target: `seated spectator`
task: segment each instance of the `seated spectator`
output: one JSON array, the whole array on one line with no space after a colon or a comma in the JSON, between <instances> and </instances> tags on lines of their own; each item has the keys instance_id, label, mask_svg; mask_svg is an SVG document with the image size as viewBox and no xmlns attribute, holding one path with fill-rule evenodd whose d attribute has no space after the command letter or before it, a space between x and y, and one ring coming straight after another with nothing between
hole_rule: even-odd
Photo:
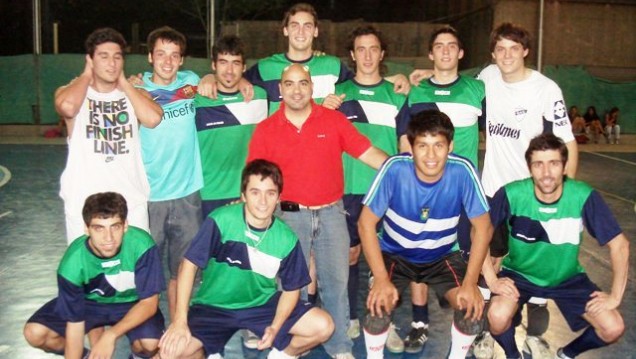
<instances>
[{"instance_id":1,"label":"seated spectator","mask_svg":"<svg viewBox=\"0 0 636 359\"><path fill-rule=\"evenodd\" d=\"M618 144L620 137L620 127L618 121L619 110L617 107L613 107L608 114L606 118L605 129L606 142L609 143Z\"/></svg>"},{"instance_id":2,"label":"seated spectator","mask_svg":"<svg viewBox=\"0 0 636 359\"><path fill-rule=\"evenodd\" d=\"M589 140L585 133L586 131L586 125L585 121L581 115L580 115L576 106L571 106L568 114L572 125L572 130L576 140L580 144L586 144Z\"/></svg>"},{"instance_id":3,"label":"seated spectator","mask_svg":"<svg viewBox=\"0 0 636 359\"><path fill-rule=\"evenodd\" d=\"M598 143L601 134L605 136L605 133L599 117L594 106L589 106L584 116L583 115L586 125L587 129L587 133L592 136L594 143Z\"/></svg>"}]
</instances>

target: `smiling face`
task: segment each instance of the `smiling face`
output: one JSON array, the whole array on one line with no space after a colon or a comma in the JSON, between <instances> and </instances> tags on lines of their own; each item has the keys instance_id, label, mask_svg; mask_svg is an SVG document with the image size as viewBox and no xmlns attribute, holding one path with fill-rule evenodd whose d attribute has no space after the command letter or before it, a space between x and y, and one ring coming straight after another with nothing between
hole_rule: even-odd
<instances>
[{"instance_id":1,"label":"smiling face","mask_svg":"<svg viewBox=\"0 0 636 359\"><path fill-rule=\"evenodd\" d=\"M245 190L240 196L245 203L245 217L247 222L252 226L256 228L266 228L270 222L279 200L280 194L278 187L270 177L263 178L261 175L250 175Z\"/></svg>"},{"instance_id":2,"label":"smiling face","mask_svg":"<svg viewBox=\"0 0 636 359\"><path fill-rule=\"evenodd\" d=\"M121 246L124 234L127 230L128 226L127 221L123 221L118 215L106 218L92 218L86 227L85 230L89 237L88 242L90 247L95 254L103 258L109 258L115 256L118 252Z\"/></svg>"},{"instance_id":3,"label":"smiling face","mask_svg":"<svg viewBox=\"0 0 636 359\"><path fill-rule=\"evenodd\" d=\"M156 40L152 53L148 54L148 60L153 66L153 73L152 82L162 85L168 85L175 81L177 74L177 72L183 63L183 58L181 54L181 47L177 44L160 38Z\"/></svg>"},{"instance_id":4,"label":"smiling face","mask_svg":"<svg viewBox=\"0 0 636 359\"><path fill-rule=\"evenodd\" d=\"M212 63L212 68L216 73L217 82L220 90L226 92L234 92L238 91L238 85L243 73L245 70L245 66L242 55L232 55L228 53L221 54L218 54L216 61Z\"/></svg>"},{"instance_id":5,"label":"smiling face","mask_svg":"<svg viewBox=\"0 0 636 359\"><path fill-rule=\"evenodd\" d=\"M512 78L522 78L525 71L525 58L528 54L529 49L524 49L522 44L505 38L501 38L496 43L493 51L492 56L502 75Z\"/></svg>"},{"instance_id":6,"label":"smiling face","mask_svg":"<svg viewBox=\"0 0 636 359\"><path fill-rule=\"evenodd\" d=\"M537 198L546 203L552 203L559 199L562 193L563 187L563 181L566 166L559 151L557 150L547 150L543 151L535 151L531 154L529 167L534 184L534 188Z\"/></svg>"},{"instance_id":7,"label":"smiling face","mask_svg":"<svg viewBox=\"0 0 636 359\"><path fill-rule=\"evenodd\" d=\"M313 39L318 36L318 29L316 25L314 16L307 12L301 11L290 16L287 24L283 29L284 36L288 38L290 51L299 52L311 52L312 48Z\"/></svg>"},{"instance_id":8,"label":"smiling face","mask_svg":"<svg viewBox=\"0 0 636 359\"><path fill-rule=\"evenodd\" d=\"M384 55L384 51L382 50L380 41L376 35L370 34L357 36L354 41L354 49L350 53L352 58L356 65L356 75L373 76L380 76L380 64Z\"/></svg>"},{"instance_id":9,"label":"smiling face","mask_svg":"<svg viewBox=\"0 0 636 359\"><path fill-rule=\"evenodd\" d=\"M119 44L112 42L106 42L96 46L95 50L91 59L93 68L93 74L95 82L102 84L108 84L112 85L117 83L119 77L123 69L124 61L123 52Z\"/></svg>"},{"instance_id":10,"label":"smiling face","mask_svg":"<svg viewBox=\"0 0 636 359\"><path fill-rule=\"evenodd\" d=\"M447 33L440 33L433 42L431 51L429 53L429 58L433 63L436 71L457 71L459 59L463 58L464 53L461 49L457 38L453 34Z\"/></svg>"},{"instance_id":11,"label":"smiling face","mask_svg":"<svg viewBox=\"0 0 636 359\"><path fill-rule=\"evenodd\" d=\"M431 183L437 182L442 177L447 160L448 154L452 151L453 143L448 141L444 135L440 134L432 135L427 134L415 137L412 146L412 152L417 176L422 182Z\"/></svg>"},{"instance_id":12,"label":"smiling face","mask_svg":"<svg viewBox=\"0 0 636 359\"><path fill-rule=\"evenodd\" d=\"M286 107L286 109L294 111L303 111L311 108L311 101L313 90L313 86L309 72L301 65L297 64L293 64L283 71L281 81L279 85L281 94Z\"/></svg>"}]
</instances>

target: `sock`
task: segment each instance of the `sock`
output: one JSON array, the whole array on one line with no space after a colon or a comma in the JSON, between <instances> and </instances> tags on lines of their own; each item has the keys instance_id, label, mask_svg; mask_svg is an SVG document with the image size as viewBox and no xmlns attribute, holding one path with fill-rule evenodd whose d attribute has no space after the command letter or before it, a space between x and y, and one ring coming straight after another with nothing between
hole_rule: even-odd
<instances>
[{"instance_id":1,"label":"sock","mask_svg":"<svg viewBox=\"0 0 636 359\"><path fill-rule=\"evenodd\" d=\"M382 359L385 345L389 332L391 318L387 313L383 313L383 318L375 317L368 314L365 318L363 325L363 330L367 355L367 359Z\"/></svg>"},{"instance_id":2,"label":"sock","mask_svg":"<svg viewBox=\"0 0 636 359\"><path fill-rule=\"evenodd\" d=\"M350 320L358 319L358 315L357 311L358 303L359 277L359 264L358 263L349 266L348 292L349 303L350 311Z\"/></svg>"},{"instance_id":3,"label":"sock","mask_svg":"<svg viewBox=\"0 0 636 359\"><path fill-rule=\"evenodd\" d=\"M421 322L425 324L429 324L429 319L428 304L426 304L421 306L419 305L412 305L412 308L413 322Z\"/></svg>"},{"instance_id":4,"label":"sock","mask_svg":"<svg viewBox=\"0 0 636 359\"><path fill-rule=\"evenodd\" d=\"M504 350L506 358L520 358L521 356L518 350L515 340L515 328L512 326L503 333L499 335L493 335L493 337L497 342Z\"/></svg>"},{"instance_id":5,"label":"sock","mask_svg":"<svg viewBox=\"0 0 636 359\"><path fill-rule=\"evenodd\" d=\"M297 358L297 356L293 356L286 353L275 348L272 348L270 352L267 357L269 359L290 359Z\"/></svg>"},{"instance_id":6,"label":"sock","mask_svg":"<svg viewBox=\"0 0 636 359\"><path fill-rule=\"evenodd\" d=\"M216 354L211 354L205 359L223 359L223 357L220 353L214 353Z\"/></svg>"},{"instance_id":7,"label":"sock","mask_svg":"<svg viewBox=\"0 0 636 359\"><path fill-rule=\"evenodd\" d=\"M315 294L308 294L308 302L312 304L313 305L315 305L317 301L317 294L313 293Z\"/></svg>"},{"instance_id":8,"label":"sock","mask_svg":"<svg viewBox=\"0 0 636 359\"><path fill-rule=\"evenodd\" d=\"M465 334L459 331L456 327L454 321L451 326L451 349L448 358L451 359L464 359L469 350L472 343L476 337L476 335L471 335Z\"/></svg>"},{"instance_id":9,"label":"sock","mask_svg":"<svg viewBox=\"0 0 636 359\"><path fill-rule=\"evenodd\" d=\"M547 300L543 299L546 303L532 303L531 301L527 303L527 319L528 323L527 328L527 336L541 336L547 331L549 323L549 312L547 306ZM531 300L538 300L533 297Z\"/></svg>"},{"instance_id":10,"label":"sock","mask_svg":"<svg viewBox=\"0 0 636 359\"><path fill-rule=\"evenodd\" d=\"M563 348L563 353L569 357L573 358L582 353L589 350L598 348L603 347L610 344L605 342L596 334L594 327L590 326L578 337L568 344Z\"/></svg>"}]
</instances>

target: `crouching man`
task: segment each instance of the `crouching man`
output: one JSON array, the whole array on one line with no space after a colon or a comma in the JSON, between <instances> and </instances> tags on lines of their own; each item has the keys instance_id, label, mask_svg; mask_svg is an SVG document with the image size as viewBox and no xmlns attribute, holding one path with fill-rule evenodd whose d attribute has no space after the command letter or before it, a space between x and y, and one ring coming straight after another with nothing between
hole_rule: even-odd
<instances>
[{"instance_id":1,"label":"crouching man","mask_svg":"<svg viewBox=\"0 0 636 359\"><path fill-rule=\"evenodd\" d=\"M241 197L243 202L219 208L211 213L194 239L181 264L177 281L177 304L174 320L162 338L160 344L162 358L188 358L219 357L226 343L238 329L248 329L260 337L257 349L261 350L273 347L268 358L292 358L326 341L333 334L334 326L332 319L326 312L300 300L300 289L310 283L308 271L297 237L287 225L273 215L279 200L283 185L281 170L274 163L258 159L248 163L242 173L241 186ZM195 295L188 310L195 275L198 268L203 270L201 287ZM277 279L282 287L282 292L277 290Z\"/></svg>"}]
</instances>

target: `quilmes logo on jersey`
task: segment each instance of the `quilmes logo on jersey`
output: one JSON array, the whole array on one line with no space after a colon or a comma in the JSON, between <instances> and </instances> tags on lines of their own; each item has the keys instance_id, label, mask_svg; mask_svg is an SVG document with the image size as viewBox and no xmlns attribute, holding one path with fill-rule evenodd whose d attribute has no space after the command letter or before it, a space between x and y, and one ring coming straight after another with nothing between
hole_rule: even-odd
<instances>
[{"instance_id":1,"label":"quilmes logo on jersey","mask_svg":"<svg viewBox=\"0 0 636 359\"><path fill-rule=\"evenodd\" d=\"M517 139L520 137L520 130L514 128L508 127L501 123L496 124L488 121L488 131L490 136L496 136L507 137Z\"/></svg>"}]
</instances>

